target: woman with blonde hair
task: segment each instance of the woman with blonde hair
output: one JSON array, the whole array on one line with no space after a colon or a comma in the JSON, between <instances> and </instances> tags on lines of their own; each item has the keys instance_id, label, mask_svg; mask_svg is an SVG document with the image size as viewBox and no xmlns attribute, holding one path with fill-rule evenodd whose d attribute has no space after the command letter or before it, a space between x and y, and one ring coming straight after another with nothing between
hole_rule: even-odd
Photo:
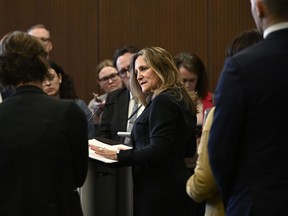
<instances>
[{"instance_id":1,"label":"woman with blonde hair","mask_svg":"<svg viewBox=\"0 0 288 216\"><path fill-rule=\"evenodd\" d=\"M159 47L148 47L141 50L132 57L130 68L130 72L131 90L133 94L145 107L145 109L135 122L131 134L131 142L134 149L113 151L96 147L90 147L97 153L109 158L118 160L120 165L127 166L131 165L132 169L134 188L134 216L157 216L161 215L170 216L178 215L180 211L185 215L193 215L194 209L194 203L186 193L185 186L187 181L191 174L190 170L186 166L184 158L188 155L193 156L196 150L196 142L195 133L186 133L195 130L196 124L196 105L187 89L184 87L181 76L175 65L171 56L167 51Z\"/></svg>"}]
</instances>

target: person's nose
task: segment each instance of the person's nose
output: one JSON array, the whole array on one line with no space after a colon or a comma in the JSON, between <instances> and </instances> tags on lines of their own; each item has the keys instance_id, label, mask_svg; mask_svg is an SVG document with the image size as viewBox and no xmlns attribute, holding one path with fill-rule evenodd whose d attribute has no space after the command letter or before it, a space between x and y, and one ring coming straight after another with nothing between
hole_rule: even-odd
<instances>
[{"instance_id":1,"label":"person's nose","mask_svg":"<svg viewBox=\"0 0 288 216\"><path fill-rule=\"evenodd\" d=\"M51 85L51 81L47 79L43 81L43 85L46 86L47 86Z\"/></svg>"},{"instance_id":2,"label":"person's nose","mask_svg":"<svg viewBox=\"0 0 288 216\"><path fill-rule=\"evenodd\" d=\"M184 85L187 89L190 85L189 82L185 82Z\"/></svg>"},{"instance_id":3,"label":"person's nose","mask_svg":"<svg viewBox=\"0 0 288 216\"><path fill-rule=\"evenodd\" d=\"M143 76L141 72L139 71L137 74L137 80L139 80L143 79Z\"/></svg>"}]
</instances>

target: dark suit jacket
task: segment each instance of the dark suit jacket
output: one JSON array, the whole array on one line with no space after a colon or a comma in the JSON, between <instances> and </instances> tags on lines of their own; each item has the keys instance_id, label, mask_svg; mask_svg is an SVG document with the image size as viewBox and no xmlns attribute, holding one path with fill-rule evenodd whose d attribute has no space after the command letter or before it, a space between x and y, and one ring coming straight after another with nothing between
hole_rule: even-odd
<instances>
[{"instance_id":1,"label":"dark suit jacket","mask_svg":"<svg viewBox=\"0 0 288 216\"><path fill-rule=\"evenodd\" d=\"M14 93L14 90L10 89L8 89L2 92L1 93L2 99L4 100L10 96Z\"/></svg>"},{"instance_id":2,"label":"dark suit jacket","mask_svg":"<svg viewBox=\"0 0 288 216\"><path fill-rule=\"evenodd\" d=\"M287 215L288 173L287 169L288 159L287 154L288 150L287 129L285 125L288 121L288 117L282 105L287 96L288 72L288 29L274 32L261 42L226 60L215 94L216 107L208 145L210 162L226 206L227 215L237 215L241 216L250 215Z\"/></svg>"},{"instance_id":3,"label":"dark suit jacket","mask_svg":"<svg viewBox=\"0 0 288 216\"><path fill-rule=\"evenodd\" d=\"M190 156L194 155L196 150L196 140L195 135L196 119L196 115L193 115L191 110L184 109L184 104L176 100L168 91L161 94L154 98L137 119L134 124L131 138L133 146L133 150L120 151L118 155L119 162L124 165L132 165L133 169L135 216L145 215L154 216L163 215L167 216L174 215L179 215L179 211L183 215L190 215L193 208L193 201L186 193L186 183L191 173L186 167L184 160L187 151L190 151Z\"/></svg>"},{"instance_id":4,"label":"dark suit jacket","mask_svg":"<svg viewBox=\"0 0 288 216\"><path fill-rule=\"evenodd\" d=\"M122 131L122 132L127 130L128 112L130 97L130 92L127 88L123 88L114 91L108 94L106 100L100 124L96 131L96 137L102 137L123 143L124 142L124 138L117 135L117 132Z\"/></svg>"},{"instance_id":5,"label":"dark suit jacket","mask_svg":"<svg viewBox=\"0 0 288 216\"><path fill-rule=\"evenodd\" d=\"M82 215L79 198L76 188L82 186L86 177L88 162L88 154L87 125L86 118L82 111L74 102L55 99L45 94L41 89L31 86L22 86L17 89L15 94L11 96L0 104L0 171L0 216L78 216Z\"/></svg>"}]
</instances>

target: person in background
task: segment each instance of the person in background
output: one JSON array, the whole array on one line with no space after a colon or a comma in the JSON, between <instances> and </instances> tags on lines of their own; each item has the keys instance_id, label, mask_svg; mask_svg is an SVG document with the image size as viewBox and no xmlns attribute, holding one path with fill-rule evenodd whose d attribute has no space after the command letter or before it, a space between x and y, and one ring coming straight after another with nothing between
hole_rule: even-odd
<instances>
[{"instance_id":1,"label":"person in background","mask_svg":"<svg viewBox=\"0 0 288 216\"><path fill-rule=\"evenodd\" d=\"M0 159L1 180L0 189L0 216L25 215L34 216L49 216L53 215L66 216L83 216L77 189L83 185L87 175L88 159L87 125L85 115L73 102L53 99L42 91L42 81L49 75L45 52L41 44L34 38L24 32L14 31L4 36L0 43L0 83L6 86L15 86L15 93L0 104Z\"/></svg>"},{"instance_id":2,"label":"person in background","mask_svg":"<svg viewBox=\"0 0 288 216\"><path fill-rule=\"evenodd\" d=\"M50 96L60 99L67 99L72 100L79 106L86 116L88 127L88 139L91 139L95 137L95 130L94 125L92 119L92 113L89 109L87 105L83 100L79 99L76 93L76 92L73 80L64 72L62 68L58 66L55 62L50 62L50 78L45 79L43 83L43 88L44 92L48 94Z\"/></svg>"},{"instance_id":3,"label":"person in background","mask_svg":"<svg viewBox=\"0 0 288 216\"><path fill-rule=\"evenodd\" d=\"M198 95L197 110L198 110L197 117L197 127L196 134L199 144L199 140L201 136L202 130L203 118L205 111L213 106L213 94L209 90L209 82L207 73L206 68L202 60L194 53L182 52L173 57L176 65L182 76L185 87L191 92L195 91Z\"/></svg>"},{"instance_id":4,"label":"person in background","mask_svg":"<svg viewBox=\"0 0 288 216\"><path fill-rule=\"evenodd\" d=\"M227 216L250 216L287 215L286 199L288 190L287 154L288 150L287 139L287 131L285 124L288 120L288 116L282 111L275 111L275 107L285 99L287 94L288 72L287 74L288 62L288 0L250 0L252 13L256 26L263 35L262 41L226 59L215 93L215 104L214 119L211 127L208 145L209 158L212 172L215 177L224 205Z\"/></svg>"},{"instance_id":5,"label":"person in background","mask_svg":"<svg viewBox=\"0 0 288 216\"><path fill-rule=\"evenodd\" d=\"M50 31L47 29L45 25L41 24L37 24L32 26L27 30L27 32L28 34L38 39L39 41L43 46L47 54L47 55L48 60L50 56L50 52L52 51L53 46L50 35Z\"/></svg>"},{"instance_id":6,"label":"person in background","mask_svg":"<svg viewBox=\"0 0 288 216\"><path fill-rule=\"evenodd\" d=\"M53 44L51 38L50 32L45 25L40 23L41 24L36 24L30 27L27 31L28 34L36 38L42 45L43 46L46 53L47 60L49 60L50 64L57 66L58 69L59 67L59 70L64 71L62 67L54 61L51 59L50 55L53 48Z\"/></svg>"},{"instance_id":7,"label":"person in background","mask_svg":"<svg viewBox=\"0 0 288 216\"><path fill-rule=\"evenodd\" d=\"M229 46L226 50L226 58L229 57L233 56L233 55L242 50L263 40L263 36L258 30L253 28L253 29L248 30L241 33L234 38Z\"/></svg>"},{"instance_id":8,"label":"person in background","mask_svg":"<svg viewBox=\"0 0 288 216\"><path fill-rule=\"evenodd\" d=\"M130 91L130 70L129 72L131 58L135 53L139 51L139 48L129 45L123 47L116 50L114 56L114 67L116 67L119 74L126 88L122 88L109 93L107 96L101 119L101 122L96 132L96 137L101 137L124 143L126 138L118 136L117 132L127 131L129 119L133 115L139 116L143 110L143 106L139 106L138 112L132 112L133 103L136 101L132 100L132 95ZM129 145L128 141L126 144Z\"/></svg>"},{"instance_id":9,"label":"person in background","mask_svg":"<svg viewBox=\"0 0 288 216\"><path fill-rule=\"evenodd\" d=\"M187 182L186 188L188 195L192 198L197 202L201 203L206 201L205 216L224 216L225 214L223 203L217 186L210 167L208 153L208 140L213 119L213 116L215 107L212 107L204 123L202 135L200 141L198 148L198 152L197 165L195 169L194 173ZM247 31L243 32L235 37L232 42L230 46L227 50L227 57L230 57L240 51L247 47L251 46L259 42L263 39L262 35L255 29L252 29Z\"/></svg>"},{"instance_id":10,"label":"person in background","mask_svg":"<svg viewBox=\"0 0 288 216\"><path fill-rule=\"evenodd\" d=\"M105 104L101 118L101 121L96 131L96 139L104 140L102 138L111 140L128 145L131 145L128 138L120 136L116 133L128 131L129 121L132 117L138 117L144 108L140 104L134 112L133 107L137 104L133 98L130 89L130 73L129 69L132 56L140 50L136 47L131 45L126 45L116 50L113 59L113 65L117 70L120 77L124 84L124 87L108 93L106 99ZM106 188L114 195L109 198L111 199L117 198L115 203L110 203L108 208L114 210L108 215L130 215L133 211L133 188L131 167L122 167L115 169L109 169L105 168L104 173L108 174L110 182L106 180L102 187ZM100 205L98 208L103 208L107 209L107 206ZM97 167L100 171L101 171L101 167Z\"/></svg>"},{"instance_id":11,"label":"person in background","mask_svg":"<svg viewBox=\"0 0 288 216\"><path fill-rule=\"evenodd\" d=\"M196 126L196 101L193 102L192 96L183 85L181 76L175 65L171 56L167 51L159 47L147 47L133 55L131 63L131 91L134 97L142 103L145 109L135 122L131 134L131 142L134 149L114 151L97 147L91 147L96 153L110 159L118 160L119 164L124 166L131 165L132 167L134 188L134 216L160 216L158 215L173 216L178 215L180 211L184 215L193 215L194 209L193 202L186 193L185 188L186 183L191 173L185 164L184 157L188 154L194 155L196 148L196 139L194 133L187 133L187 131L194 131Z\"/></svg>"},{"instance_id":12,"label":"person in background","mask_svg":"<svg viewBox=\"0 0 288 216\"><path fill-rule=\"evenodd\" d=\"M213 106L213 96L211 92L209 92L209 82L207 73L206 68L203 62L198 55L194 53L185 52L181 52L174 56L174 61L177 67L181 74L185 87L191 92L196 92L198 96L197 107L198 112L197 115L197 126L195 131L197 140L197 144L199 144L202 132L203 118L205 111ZM198 156L196 153L193 158L186 158L186 163L187 165L193 172L196 165L196 161ZM204 202L200 204L196 204L196 215L200 216L204 215L205 204Z\"/></svg>"},{"instance_id":13,"label":"person in background","mask_svg":"<svg viewBox=\"0 0 288 216\"><path fill-rule=\"evenodd\" d=\"M89 102L88 107L90 109L94 116L94 124L97 131L97 126L99 125L100 121L100 116L102 113L104 106L106 100L107 94L117 89L119 89L123 87L123 83L119 75L117 70L114 66L113 64L113 60L107 59L105 59L99 63L96 69L96 72L97 82L99 85L101 90L104 91L104 94L98 94L92 93L94 94L94 98Z\"/></svg>"}]
</instances>

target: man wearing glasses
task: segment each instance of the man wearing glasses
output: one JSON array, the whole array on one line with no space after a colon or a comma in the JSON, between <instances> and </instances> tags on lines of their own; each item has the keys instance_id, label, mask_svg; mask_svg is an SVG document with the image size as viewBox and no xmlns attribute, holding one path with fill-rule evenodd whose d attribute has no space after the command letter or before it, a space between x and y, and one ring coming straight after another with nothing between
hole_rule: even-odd
<instances>
[{"instance_id":1,"label":"man wearing glasses","mask_svg":"<svg viewBox=\"0 0 288 216\"><path fill-rule=\"evenodd\" d=\"M47 54L48 59L49 57L49 55L53 47L53 45L50 38L50 34L49 30L45 27L46 26L42 24L38 24L29 28L27 31L28 34L35 37L40 41L44 48Z\"/></svg>"},{"instance_id":2,"label":"man wearing glasses","mask_svg":"<svg viewBox=\"0 0 288 216\"><path fill-rule=\"evenodd\" d=\"M96 136L105 138L124 143L125 138L117 135L117 132L123 132L127 131L128 121L129 117L131 120L131 115L133 114L137 116L140 114L143 109L142 106L137 112L133 112L132 96L130 90L130 71L129 73L130 62L133 54L139 51L139 49L135 47L131 46L125 46L117 50L114 55L114 65L117 69L120 76L126 88L119 89L112 92L107 95L106 104L103 111L101 122L96 132Z\"/></svg>"},{"instance_id":3,"label":"man wearing glasses","mask_svg":"<svg viewBox=\"0 0 288 216\"><path fill-rule=\"evenodd\" d=\"M45 50L47 55L47 59L52 63L50 64L56 64L59 68L60 66L50 59L50 52L52 51L53 45L50 36L50 32L46 27L45 25L41 24L37 24L32 26L27 30L27 32L28 34L38 39L40 43L41 43ZM63 70L62 67L61 69Z\"/></svg>"},{"instance_id":4,"label":"man wearing glasses","mask_svg":"<svg viewBox=\"0 0 288 216\"><path fill-rule=\"evenodd\" d=\"M126 46L117 50L114 55L114 65L117 69L119 75L124 83L125 87L114 91L108 94L102 115L101 122L96 132L96 136L109 139L123 143L125 141L124 137L118 136L116 132L123 132L127 131L130 122L129 121L133 116L136 117L143 111L144 107L139 107L136 111L133 111L134 103L130 90L130 74L129 70L130 66L130 62L134 53L138 53L139 49L132 46ZM106 215L113 215L111 216L122 215L129 216L133 215L133 196L131 167L124 167L117 169L111 169L105 168L105 171L109 173L106 177L104 181L98 180L100 185L107 200L110 200L109 206L94 204L99 211L104 211ZM107 198L107 190L110 190L110 196ZM113 202L116 196L118 201ZM129 141L124 143L129 145ZM100 190L97 194L101 194Z\"/></svg>"}]
</instances>

